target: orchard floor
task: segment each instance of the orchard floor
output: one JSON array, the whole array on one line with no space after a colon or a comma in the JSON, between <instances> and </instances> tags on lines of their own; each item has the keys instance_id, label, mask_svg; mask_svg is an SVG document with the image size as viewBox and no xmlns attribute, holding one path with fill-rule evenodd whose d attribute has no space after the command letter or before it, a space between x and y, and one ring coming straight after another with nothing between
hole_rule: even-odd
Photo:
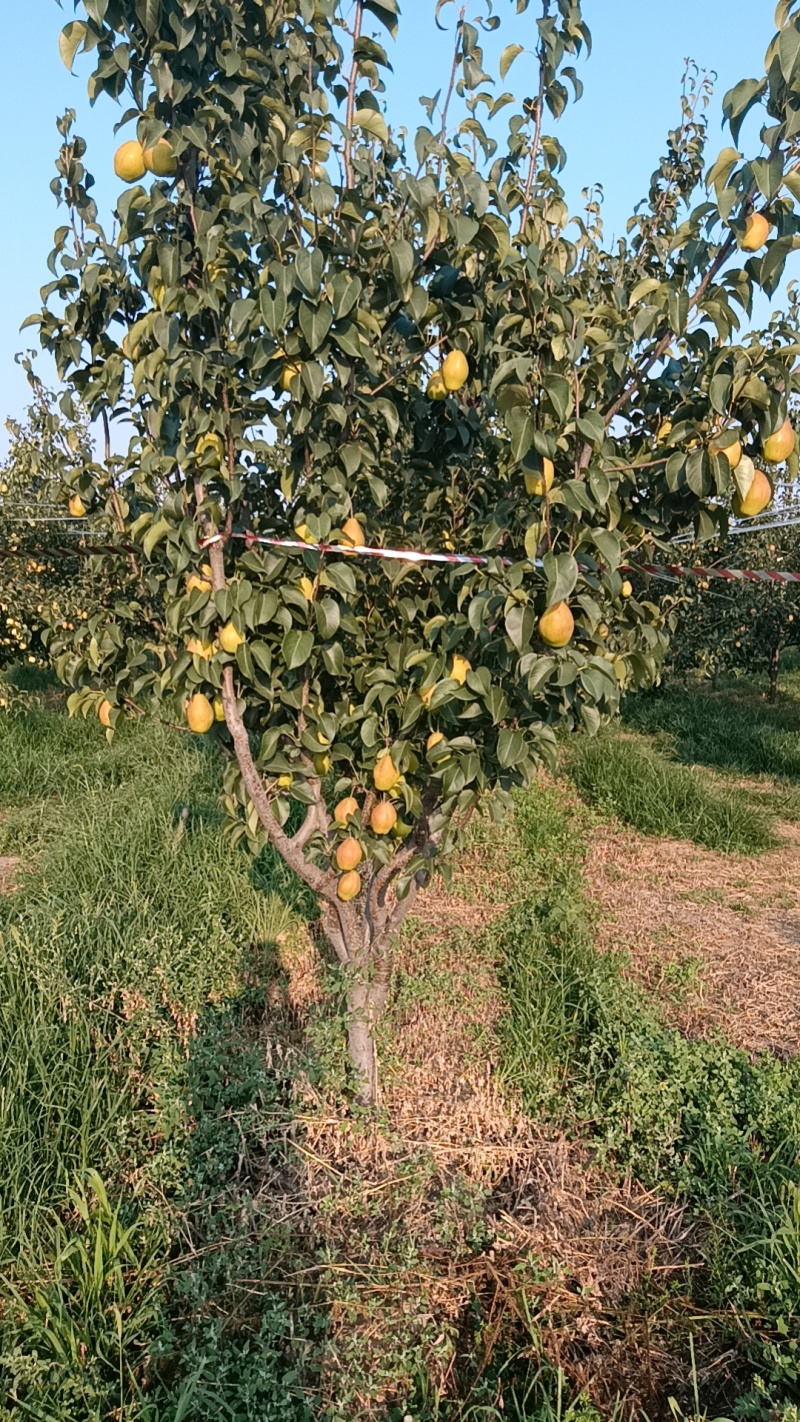
<instances>
[{"instance_id":1,"label":"orchard floor","mask_svg":"<svg viewBox=\"0 0 800 1422\"><path fill-rule=\"evenodd\" d=\"M586 866L588 888L599 909L596 943L600 950L620 951L630 959L629 972L662 1001L666 1016L691 1037L708 1037L720 1031L750 1053L768 1051L786 1059L800 1054L800 825L783 822L779 825L780 847L755 857L718 854L685 841L644 836L620 824L601 825L594 839Z\"/></svg>"},{"instance_id":2,"label":"orchard floor","mask_svg":"<svg viewBox=\"0 0 800 1422\"><path fill-rule=\"evenodd\" d=\"M391 1006L380 1029L381 1105L374 1116L355 1109L347 1087L337 974L321 955L310 905L268 855L254 871L225 845L213 801L214 759L137 726L107 747L94 727L67 726L51 695L0 726L0 1028L2 1078L25 1086L0 1096L0 1275L15 1282L0 1286L0 1422L24 1415L56 1422L403 1422L524 1422L639 1422L724 1416L796 1422L800 1287L792 1250L799 1246L800 1075L800 766L720 765L690 736L668 738L660 725L614 733L608 749L630 767L633 746L644 746L642 797L678 778L673 834L643 834L569 777L540 780L502 832L479 819L450 889L431 888L402 938ZM86 1168L98 1171L134 1242L96 1275L114 1231ZM800 688L788 687L776 732L791 739L800 716ZM742 714L741 686L712 703L721 725ZM689 834L756 845L733 853L701 846ZM645 712L675 727L672 702ZM685 712L707 726L711 701ZM158 775L158 795L147 805L140 791ZM756 722L773 725L747 687Z\"/></svg>"}]
</instances>

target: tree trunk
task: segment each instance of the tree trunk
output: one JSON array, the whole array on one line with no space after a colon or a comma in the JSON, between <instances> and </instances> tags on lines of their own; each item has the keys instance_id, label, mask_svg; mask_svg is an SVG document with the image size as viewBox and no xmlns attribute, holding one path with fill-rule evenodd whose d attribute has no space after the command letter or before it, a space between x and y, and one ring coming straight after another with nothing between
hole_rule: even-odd
<instances>
[{"instance_id":1,"label":"tree trunk","mask_svg":"<svg viewBox=\"0 0 800 1422\"><path fill-rule=\"evenodd\" d=\"M359 941L355 944L346 941L350 934L345 935L346 960L340 949L341 933L332 941L349 980L347 999L348 1025L348 1051L356 1078L356 1089L359 1100L367 1106L377 1103L379 1088L378 1060L374 1033L389 996L393 963L392 944L388 936L371 941L368 921L358 916L356 930Z\"/></svg>"},{"instance_id":2,"label":"tree trunk","mask_svg":"<svg viewBox=\"0 0 800 1422\"><path fill-rule=\"evenodd\" d=\"M769 673L770 679L769 704L775 704L777 696L777 687L781 650L780 644L773 649L770 662Z\"/></svg>"}]
</instances>

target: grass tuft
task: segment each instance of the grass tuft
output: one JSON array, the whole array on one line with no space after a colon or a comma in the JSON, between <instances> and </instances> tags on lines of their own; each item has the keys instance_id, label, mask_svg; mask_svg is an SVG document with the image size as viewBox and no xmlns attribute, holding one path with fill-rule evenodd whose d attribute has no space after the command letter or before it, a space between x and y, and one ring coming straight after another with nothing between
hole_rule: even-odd
<instances>
[{"instance_id":1,"label":"grass tuft","mask_svg":"<svg viewBox=\"0 0 800 1422\"><path fill-rule=\"evenodd\" d=\"M646 834L689 839L709 849L729 853L753 854L765 851L777 844L766 807L756 804L745 790L711 780L701 772L670 760L660 749L637 736L608 729L595 737L575 736L565 757L565 770L586 800Z\"/></svg>"}]
</instances>

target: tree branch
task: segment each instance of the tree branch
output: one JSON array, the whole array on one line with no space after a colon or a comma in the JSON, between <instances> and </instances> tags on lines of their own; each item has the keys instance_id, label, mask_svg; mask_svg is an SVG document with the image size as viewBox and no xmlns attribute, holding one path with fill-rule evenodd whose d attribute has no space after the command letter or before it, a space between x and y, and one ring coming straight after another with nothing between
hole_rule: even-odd
<instances>
[{"instance_id":1,"label":"tree branch","mask_svg":"<svg viewBox=\"0 0 800 1422\"><path fill-rule=\"evenodd\" d=\"M354 50L348 84L348 90L345 122L347 131L344 149L345 182L348 189L352 189L354 185L354 179L352 161L352 132L355 107L355 98L358 75L358 63L355 51L355 46L360 36L363 17L363 0L356 0L355 17L352 35Z\"/></svg>"},{"instance_id":2,"label":"tree branch","mask_svg":"<svg viewBox=\"0 0 800 1422\"><path fill-rule=\"evenodd\" d=\"M523 200L519 232L523 232L528 219L533 182L538 163L542 129L546 62L544 43L540 39L539 54L539 85L533 136L527 177ZM548 17L550 0L544 0L543 13L544 20Z\"/></svg>"}]
</instances>

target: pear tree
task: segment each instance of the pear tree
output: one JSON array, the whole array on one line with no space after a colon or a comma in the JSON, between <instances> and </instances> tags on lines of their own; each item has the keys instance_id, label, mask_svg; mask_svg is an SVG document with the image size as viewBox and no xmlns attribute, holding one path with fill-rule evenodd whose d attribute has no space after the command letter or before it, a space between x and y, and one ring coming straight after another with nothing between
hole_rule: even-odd
<instances>
[{"instance_id":1,"label":"pear tree","mask_svg":"<svg viewBox=\"0 0 800 1422\"><path fill-rule=\"evenodd\" d=\"M704 80L688 74L678 123L624 238L606 247L596 195L570 211L559 176L565 161L556 121L583 86L576 67L592 45L580 0L517 0L512 43L497 46L503 14L455 15L452 60L413 134L387 108L390 46L401 20L392 0L79 0L59 42L66 65L87 64L90 101L105 104L120 133L114 228L102 225L74 112L64 115L54 190L63 210L37 325L63 381L65 418L79 400L126 453L65 471L63 498L79 496L91 525L136 568L126 592L73 630L54 629L49 647L75 713L101 712L112 735L130 713L166 714L216 742L227 759L223 794L233 833L255 850L268 841L319 899L323 929L349 980L349 1052L362 1098L377 1094L374 1028L390 988L393 943L417 895L450 861L478 804L498 815L553 755L560 726L594 731L627 689L655 682L670 628L634 564L688 528L701 540L723 533L732 498L747 499L756 471L747 449L783 429L799 350L793 331L760 338L745 330L757 288L771 296L800 240L798 146L800 130L800 3L782 0L763 76L741 82L724 98L729 144L709 161ZM756 109L764 121L754 157L738 151L742 123Z\"/></svg>"}]
</instances>

